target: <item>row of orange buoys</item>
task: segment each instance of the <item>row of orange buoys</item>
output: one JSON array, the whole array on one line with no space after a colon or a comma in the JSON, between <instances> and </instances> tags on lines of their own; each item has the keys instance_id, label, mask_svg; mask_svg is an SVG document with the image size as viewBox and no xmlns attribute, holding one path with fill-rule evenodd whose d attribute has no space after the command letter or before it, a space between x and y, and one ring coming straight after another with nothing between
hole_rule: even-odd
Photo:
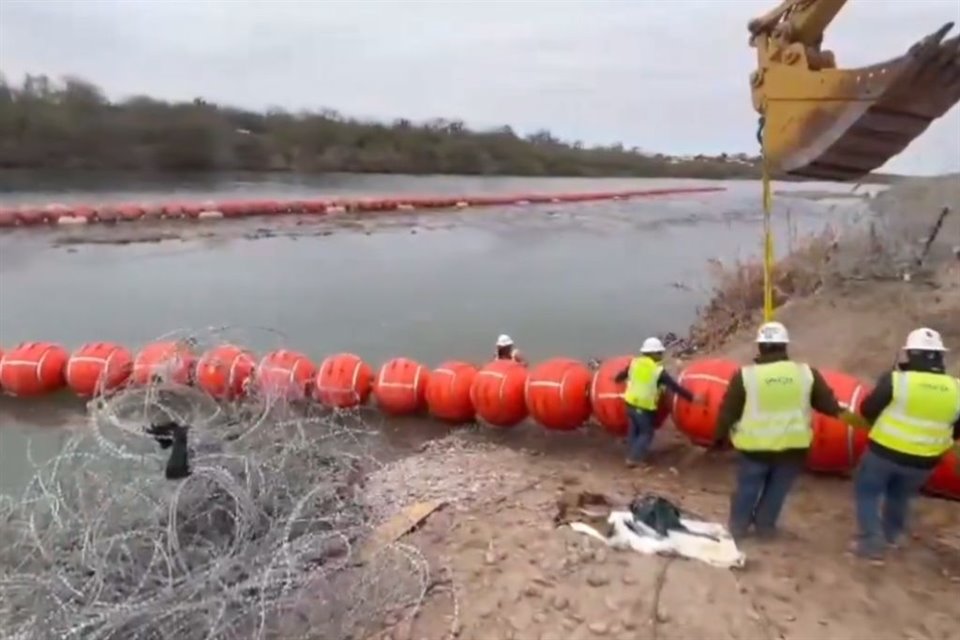
<instances>
[{"instance_id":1,"label":"row of orange buoys","mask_svg":"<svg viewBox=\"0 0 960 640\"><path fill-rule=\"evenodd\" d=\"M608 192L593 192L546 194L520 194L477 196L449 196L435 197L405 196L351 199L247 200L210 201L197 203L180 202L73 205L54 204L39 206L31 205L0 207L0 227L34 226L64 224L109 223L166 219L210 219L293 214L324 214L348 211L357 212L396 211L415 209L427 209L555 203L569 203L725 191L724 187L686 187Z\"/></svg>"},{"instance_id":2,"label":"row of orange buoys","mask_svg":"<svg viewBox=\"0 0 960 640\"><path fill-rule=\"evenodd\" d=\"M256 394L294 401L312 401L337 410L362 406L373 396L380 411L396 416L426 412L434 418L454 424L478 421L495 428L510 428L529 418L552 431L572 431L593 419L608 433L624 436L628 423L622 397L623 385L614 382L615 375L629 364L631 355L609 358L593 373L581 361L557 357L528 368L513 361L497 360L480 367L464 361L447 361L433 369L408 358L393 358L375 371L358 356L347 352L326 357L318 366L307 355L288 349L274 350L259 359L242 346L225 344L198 355L181 342L167 341L149 344L134 355L122 346L101 342L85 344L71 354L54 343L24 343L5 353L0 350L0 388L10 396L37 396L67 387L83 398L129 386L143 386L155 380L194 385L220 401ZM691 362L678 377L682 384L707 400L699 406L665 394L658 418L658 426L670 415L677 429L700 447L710 444L727 383L740 365L730 360L706 359ZM867 445L867 434L821 414L814 414L814 440L807 462L811 471L846 475L854 469ZM836 371L821 371L843 405L856 410L870 389L856 378ZM947 454L927 484L929 492L960 500L960 481L954 453Z\"/></svg>"}]
</instances>

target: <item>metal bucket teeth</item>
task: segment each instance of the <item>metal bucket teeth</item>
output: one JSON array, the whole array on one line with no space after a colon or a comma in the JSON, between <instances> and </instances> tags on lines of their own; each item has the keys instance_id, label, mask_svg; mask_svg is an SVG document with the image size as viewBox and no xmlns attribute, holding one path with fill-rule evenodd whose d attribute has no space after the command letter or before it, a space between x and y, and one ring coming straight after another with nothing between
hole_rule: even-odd
<instances>
[{"instance_id":1,"label":"metal bucket teeth","mask_svg":"<svg viewBox=\"0 0 960 640\"><path fill-rule=\"evenodd\" d=\"M767 105L765 140L768 157L780 172L810 178L845 181L858 179L881 166L901 152L927 129L932 121L943 116L960 101L960 35L945 39L954 25L949 22L912 46L904 56L862 69L809 71L809 97L790 91L792 95L779 99L774 95Z\"/></svg>"}]
</instances>

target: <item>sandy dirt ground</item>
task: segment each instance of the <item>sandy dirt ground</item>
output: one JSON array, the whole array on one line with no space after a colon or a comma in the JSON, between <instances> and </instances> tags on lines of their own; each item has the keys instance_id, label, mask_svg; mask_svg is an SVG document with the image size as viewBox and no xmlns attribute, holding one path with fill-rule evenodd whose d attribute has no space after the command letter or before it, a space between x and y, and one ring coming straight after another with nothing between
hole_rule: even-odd
<instances>
[{"instance_id":1,"label":"sandy dirt ground","mask_svg":"<svg viewBox=\"0 0 960 640\"><path fill-rule=\"evenodd\" d=\"M457 637L470 640L663 639L760 640L813 638L946 640L960 637L956 615L960 584L960 504L926 497L917 502L910 539L880 567L864 563L848 553L854 530L850 480L806 475L789 498L782 521L784 537L771 542L746 541L747 566L741 571L718 570L696 562L612 551L590 538L553 524L557 498L565 490L589 490L625 501L641 492L657 492L706 519L725 522L734 473L730 453L706 453L689 445L668 426L659 434L651 470L625 469L621 444L598 434L545 434L529 426L497 435L465 430L433 443L417 456L384 467L369 479L367 489L388 512L419 500L442 499L448 503L406 538L432 562L434 580L421 607L395 614L378 637L382 640L428 640ZM836 368L870 379L891 366L906 332L920 324L938 327L955 354L960 344L960 265L944 262L933 277L921 281L839 282L809 297L790 301L778 316L791 329L794 355L818 366ZM746 331L731 339L718 353L746 362L752 354L751 337ZM953 357L952 371L960 374L960 358Z\"/></svg>"}]
</instances>

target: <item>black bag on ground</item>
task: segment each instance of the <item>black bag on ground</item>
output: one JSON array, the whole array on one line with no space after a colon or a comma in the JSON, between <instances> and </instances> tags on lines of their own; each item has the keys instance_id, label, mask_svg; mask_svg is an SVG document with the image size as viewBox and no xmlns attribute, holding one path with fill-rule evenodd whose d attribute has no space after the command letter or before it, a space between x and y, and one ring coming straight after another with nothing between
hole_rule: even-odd
<instances>
[{"instance_id":1,"label":"black bag on ground","mask_svg":"<svg viewBox=\"0 0 960 640\"><path fill-rule=\"evenodd\" d=\"M635 498L630 505L630 510L635 522L640 522L652 529L661 537L666 537L670 531L678 531L690 535L709 539L715 541L719 541L717 537L708 534L691 531L681 523L681 518L685 515L690 516L694 514L686 513L665 498L651 494L647 494L640 498ZM630 526L635 533L642 534L637 527Z\"/></svg>"},{"instance_id":2,"label":"black bag on ground","mask_svg":"<svg viewBox=\"0 0 960 640\"><path fill-rule=\"evenodd\" d=\"M659 536L667 536L669 531L676 531L689 532L681 522L681 511L673 503L662 497L650 494L634 499L630 505L630 510L635 520L656 531Z\"/></svg>"}]
</instances>

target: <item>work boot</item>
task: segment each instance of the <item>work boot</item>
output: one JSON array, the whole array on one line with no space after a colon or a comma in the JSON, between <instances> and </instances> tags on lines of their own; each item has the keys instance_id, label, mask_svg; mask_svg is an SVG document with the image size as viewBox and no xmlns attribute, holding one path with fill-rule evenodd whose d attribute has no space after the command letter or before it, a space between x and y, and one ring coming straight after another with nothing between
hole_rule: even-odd
<instances>
[{"instance_id":1,"label":"work boot","mask_svg":"<svg viewBox=\"0 0 960 640\"><path fill-rule=\"evenodd\" d=\"M756 538L761 541L771 541L779 539L783 537L779 529L775 527L765 527L761 528L757 527L755 531Z\"/></svg>"},{"instance_id":2,"label":"work boot","mask_svg":"<svg viewBox=\"0 0 960 640\"><path fill-rule=\"evenodd\" d=\"M736 523L732 521L728 521L727 525L727 529L736 542L739 543L750 536L753 531L752 523L745 524Z\"/></svg>"},{"instance_id":3,"label":"work boot","mask_svg":"<svg viewBox=\"0 0 960 640\"><path fill-rule=\"evenodd\" d=\"M879 567L885 565L885 561L884 554L882 550L864 548L859 542L855 540L850 545L848 553L861 560L868 562L870 565Z\"/></svg>"},{"instance_id":4,"label":"work boot","mask_svg":"<svg viewBox=\"0 0 960 640\"><path fill-rule=\"evenodd\" d=\"M636 468L638 463L634 460L633 459L629 457L625 459L625 464L627 468Z\"/></svg>"}]
</instances>

